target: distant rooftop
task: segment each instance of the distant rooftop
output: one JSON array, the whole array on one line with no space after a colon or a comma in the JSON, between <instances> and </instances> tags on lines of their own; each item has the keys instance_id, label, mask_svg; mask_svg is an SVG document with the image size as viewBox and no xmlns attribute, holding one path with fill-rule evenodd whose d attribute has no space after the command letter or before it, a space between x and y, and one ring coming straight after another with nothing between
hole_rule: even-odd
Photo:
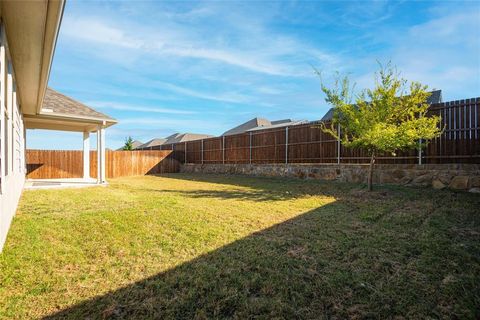
<instances>
[{"instance_id":1,"label":"distant rooftop","mask_svg":"<svg viewBox=\"0 0 480 320\"><path fill-rule=\"evenodd\" d=\"M272 125L268 126L258 127L248 130L245 132L250 132L255 131L269 129L279 128L287 126L291 126L303 124L310 122L306 120L289 120L288 122L278 121L271 121Z\"/></svg>"},{"instance_id":2,"label":"distant rooftop","mask_svg":"<svg viewBox=\"0 0 480 320\"><path fill-rule=\"evenodd\" d=\"M233 135L251 131L288 126L303 123L307 121L297 121L289 119L284 119L271 121L267 119L263 118L256 117L225 132L221 135L224 136Z\"/></svg>"},{"instance_id":3,"label":"distant rooftop","mask_svg":"<svg viewBox=\"0 0 480 320\"><path fill-rule=\"evenodd\" d=\"M163 143L165 144L169 144L182 142L191 141L209 138L213 137L214 136L205 134L185 133L176 133L164 138L167 140Z\"/></svg>"},{"instance_id":4,"label":"distant rooftop","mask_svg":"<svg viewBox=\"0 0 480 320\"><path fill-rule=\"evenodd\" d=\"M153 147L158 146L163 144L168 140L165 138L155 138L137 147L137 149L140 149Z\"/></svg>"}]
</instances>

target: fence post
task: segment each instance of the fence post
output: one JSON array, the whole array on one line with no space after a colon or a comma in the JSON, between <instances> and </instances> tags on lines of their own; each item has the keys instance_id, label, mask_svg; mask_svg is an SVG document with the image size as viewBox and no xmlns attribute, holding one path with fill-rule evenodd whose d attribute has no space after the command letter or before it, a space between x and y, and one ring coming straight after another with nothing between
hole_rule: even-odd
<instances>
[{"instance_id":1,"label":"fence post","mask_svg":"<svg viewBox=\"0 0 480 320\"><path fill-rule=\"evenodd\" d=\"M249 162L251 165L252 161L252 132L250 132L249 135Z\"/></svg>"},{"instance_id":2,"label":"fence post","mask_svg":"<svg viewBox=\"0 0 480 320\"><path fill-rule=\"evenodd\" d=\"M185 155L184 164L187 164L187 143L185 140L184 145L184 153Z\"/></svg>"},{"instance_id":3,"label":"fence post","mask_svg":"<svg viewBox=\"0 0 480 320\"><path fill-rule=\"evenodd\" d=\"M421 165L422 163L422 152L421 143L421 139L419 139L418 155L418 164Z\"/></svg>"},{"instance_id":4,"label":"fence post","mask_svg":"<svg viewBox=\"0 0 480 320\"><path fill-rule=\"evenodd\" d=\"M204 162L204 154L203 156L204 148L204 141L202 138L201 143L201 163L203 166Z\"/></svg>"},{"instance_id":5,"label":"fence post","mask_svg":"<svg viewBox=\"0 0 480 320\"><path fill-rule=\"evenodd\" d=\"M421 165L422 163L422 151L421 147L422 139L419 139L418 142L418 164ZM421 119L421 114L420 117Z\"/></svg>"},{"instance_id":6,"label":"fence post","mask_svg":"<svg viewBox=\"0 0 480 320\"><path fill-rule=\"evenodd\" d=\"M288 162L288 125L285 130L285 163L287 166Z\"/></svg>"},{"instance_id":7,"label":"fence post","mask_svg":"<svg viewBox=\"0 0 480 320\"><path fill-rule=\"evenodd\" d=\"M225 136L223 136L222 139L222 164L225 164Z\"/></svg>"},{"instance_id":8,"label":"fence post","mask_svg":"<svg viewBox=\"0 0 480 320\"><path fill-rule=\"evenodd\" d=\"M337 164L340 164L341 160L341 147L340 130L340 126L338 123L337 132L338 137L337 148Z\"/></svg>"}]
</instances>

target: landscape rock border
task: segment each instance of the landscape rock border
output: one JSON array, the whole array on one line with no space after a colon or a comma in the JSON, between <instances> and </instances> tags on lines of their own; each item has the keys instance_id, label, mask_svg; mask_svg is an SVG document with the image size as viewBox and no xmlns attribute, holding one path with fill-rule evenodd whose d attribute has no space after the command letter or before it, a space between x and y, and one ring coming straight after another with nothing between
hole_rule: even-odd
<instances>
[{"instance_id":1,"label":"landscape rock border","mask_svg":"<svg viewBox=\"0 0 480 320\"><path fill-rule=\"evenodd\" d=\"M373 181L377 184L391 184L412 186L431 187L437 189L465 190L474 193L480 193L480 164L426 164L422 165L408 164L379 164L375 166ZM185 164L180 167L180 172L193 173L238 174L245 175L291 177L303 179L335 180L343 182L366 183L368 164L290 164L286 165L272 164Z\"/></svg>"}]
</instances>

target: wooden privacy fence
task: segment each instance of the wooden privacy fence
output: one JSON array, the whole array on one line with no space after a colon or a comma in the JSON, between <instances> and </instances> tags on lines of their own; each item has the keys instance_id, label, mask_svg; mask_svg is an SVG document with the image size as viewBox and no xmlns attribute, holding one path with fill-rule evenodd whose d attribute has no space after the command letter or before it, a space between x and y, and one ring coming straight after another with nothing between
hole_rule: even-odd
<instances>
[{"instance_id":1,"label":"wooden privacy fence","mask_svg":"<svg viewBox=\"0 0 480 320\"><path fill-rule=\"evenodd\" d=\"M345 148L341 143L328 134L321 131L318 126L319 122L310 123L274 129L264 129L240 134L158 146L148 149L167 150L173 150L173 157L182 163L213 164L226 163L224 164L247 163L257 164L274 163L368 163L370 159L365 150ZM461 100L431 105L428 114L440 116L441 120L442 135L429 143L425 149L401 152L394 156L390 154L382 154L377 157L377 163L405 164L450 163L480 163L480 97L471 99Z\"/></svg>"},{"instance_id":2,"label":"wooden privacy fence","mask_svg":"<svg viewBox=\"0 0 480 320\"><path fill-rule=\"evenodd\" d=\"M179 171L179 162L173 158L172 151L106 151L106 174L107 178L112 178L124 176L130 176L151 174L172 173ZM27 150L26 156L27 164L27 178L38 179L69 178L76 178L83 177L83 152L79 150ZM97 177L97 151L90 151L90 175L93 179Z\"/></svg>"}]
</instances>

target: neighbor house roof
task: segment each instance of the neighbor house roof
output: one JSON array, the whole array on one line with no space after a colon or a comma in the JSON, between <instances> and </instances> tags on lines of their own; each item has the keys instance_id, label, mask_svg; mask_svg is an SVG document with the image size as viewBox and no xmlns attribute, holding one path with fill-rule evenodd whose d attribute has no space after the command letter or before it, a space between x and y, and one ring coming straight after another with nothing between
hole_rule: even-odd
<instances>
[{"instance_id":1,"label":"neighbor house roof","mask_svg":"<svg viewBox=\"0 0 480 320\"><path fill-rule=\"evenodd\" d=\"M436 104L441 103L443 102L442 95L442 91L440 90L434 90L436 91L432 91L430 96L428 97L427 102L429 104Z\"/></svg>"},{"instance_id":2,"label":"neighbor house roof","mask_svg":"<svg viewBox=\"0 0 480 320\"><path fill-rule=\"evenodd\" d=\"M84 118L88 118L92 119L103 120L110 122L116 122L116 120L109 116L95 110L79 102L56 91L48 87L47 89L41 111L41 114L56 115L64 115L75 118L77 117Z\"/></svg>"},{"instance_id":3,"label":"neighbor house roof","mask_svg":"<svg viewBox=\"0 0 480 320\"><path fill-rule=\"evenodd\" d=\"M268 126L264 126L253 128L249 130L247 130L247 132L263 130L268 129L281 128L281 127L298 125L310 122L306 120L293 120L287 119L289 120L288 122L284 121L271 121L272 125Z\"/></svg>"},{"instance_id":4,"label":"neighbor house roof","mask_svg":"<svg viewBox=\"0 0 480 320\"><path fill-rule=\"evenodd\" d=\"M427 102L429 104L434 104L441 103L442 101L442 94L441 90L436 90L431 92L430 91L431 95L428 97ZM330 108L327 112L322 118L321 121L328 121L333 119L333 108Z\"/></svg>"},{"instance_id":5,"label":"neighbor house roof","mask_svg":"<svg viewBox=\"0 0 480 320\"><path fill-rule=\"evenodd\" d=\"M268 126L272 124L271 123L270 121L264 118L262 118L256 117L229 130L223 133L222 136L232 135L237 134L243 133L251 129L264 126Z\"/></svg>"},{"instance_id":6,"label":"neighbor house roof","mask_svg":"<svg viewBox=\"0 0 480 320\"><path fill-rule=\"evenodd\" d=\"M321 121L328 121L333 119L334 109L335 108L330 108L321 119Z\"/></svg>"},{"instance_id":7,"label":"neighbor house roof","mask_svg":"<svg viewBox=\"0 0 480 320\"><path fill-rule=\"evenodd\" d=\"M132 148L135 149L142 145L143 143L141 141L135 140L132 142Z\"/></svg>"},{"instance_id":8,"label":"neighbor house roof","mask_svg":"<svg viewBox=\"0 0 480 320\"><path fill-rule=\"evenodd\" d=\"M163 144L168 140L164 138L155 138L137 147L137 149L140 149L153 147L158 146Z\"/></svg>"},{"instance_id":9,"label":"neighbor house roof","mask_svg":"<svg viewBox=\"0 0 480 320\"><path fill-rule=\"evenodd\" d=\"M176 133L166 137L166 140L164 144L169 144L182 142L191 141L209 138L214 137L211 135L204 134L184 133Z\"/></svg>"},{"instance_id":10,"label":"neighbor house roof","mask_svg":"<svg viewBox=\"0 0 480 320\"><path fill-rule=\"evenodd\" d=\"M271 121L264 118L260 118L256 117L246 122L223 133L222 136L226 136L230 135L239 134L250 131L256 130L260 130L270 128L275 128L293 125L305 122L307 122L303 120L299 121L288 119L277 120Z\"/></svg>"}]
</instances>

